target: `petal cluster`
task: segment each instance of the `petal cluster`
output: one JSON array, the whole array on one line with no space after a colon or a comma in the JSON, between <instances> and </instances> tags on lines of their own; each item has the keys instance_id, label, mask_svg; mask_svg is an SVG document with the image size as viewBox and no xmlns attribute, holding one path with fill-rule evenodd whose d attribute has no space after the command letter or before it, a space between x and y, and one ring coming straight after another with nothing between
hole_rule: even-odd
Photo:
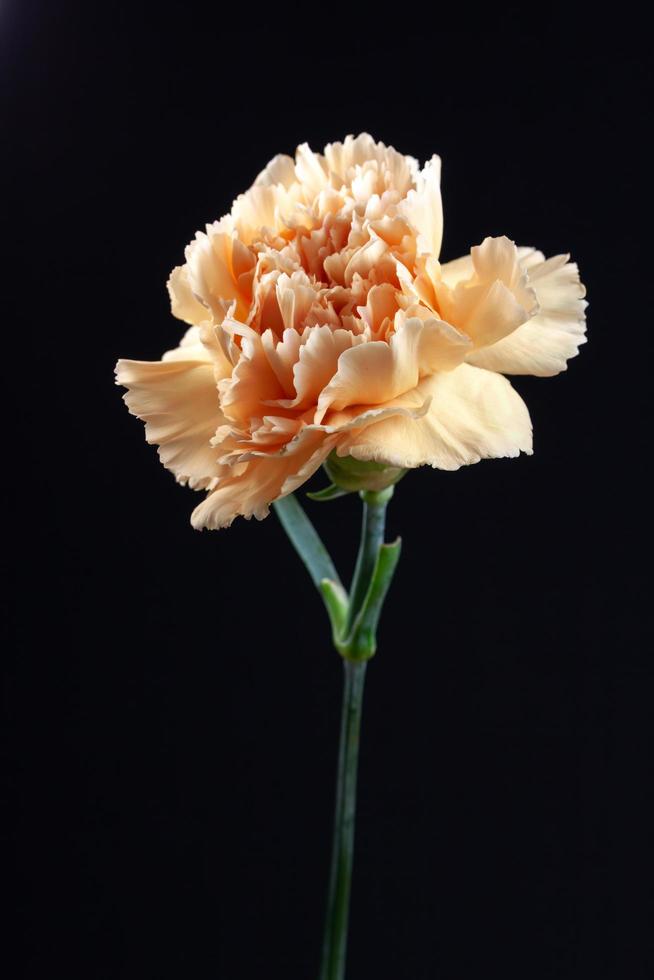
<instances>
[{"instance_id":1,"label":"petal cluster","mask_svg":"<svg viewBox=\"0 0 654 980\"><path fill-rule=\"evenodd\" d=\"M531 424L527 408L503 374L555 375L585 340L584 293L576 266L564 255L548 259L532 248L518 248L508 238L488 238L466 256L442 265L439 260L443 226L438 156L423 166L364 134L328 145L320 155L301 145L294 158L277 155L233 205L230 214L197 233L168 283L173 314L190 325L179 345L156 362L119 360L116 381L125 386L128 409L146 423L146 440L159 446L160 459L181 483L208 492L191 517L194 527L224 528L237 516L264 518L272 501L293 491L311 476L331 453L405 467L429 465L450 471L485 458L532 452Z\"/></svg>"}]
</instances>

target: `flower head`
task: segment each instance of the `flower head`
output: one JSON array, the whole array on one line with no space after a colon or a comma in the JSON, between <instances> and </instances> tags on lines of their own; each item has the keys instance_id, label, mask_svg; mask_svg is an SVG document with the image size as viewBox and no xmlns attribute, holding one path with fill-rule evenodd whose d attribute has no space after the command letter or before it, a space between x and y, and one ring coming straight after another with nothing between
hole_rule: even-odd
<instances>
[{"instance_id":1,"label":"flower head","mask_svg":"<svg viewBox=\"0 0 654 980\"><path fill-rule=\"evenodd\" d=\"M414 159L363 134L326 146L322 155L300 145L294 157L276 156L227 215L197 234L168 282L173 314L190 325L179 345L156 362L119 360L116 381L128 389L125 399L130 411L145 421L147 442L158 444L161 461L183 483L208 493L191 516L194 527L227 527L236 515L266 517L271 502L297 489L332 454L407 469L427 464L448 471L489 457L511 457L533 451L528 409L503 374L555 375L585 340L584 293L576 266L564 255L548 259L533 248L519 248L507 238L488 238L463 258L440 265L442 222L439 158L435 156L421 169Z\"/></svg>"}]
</instances>

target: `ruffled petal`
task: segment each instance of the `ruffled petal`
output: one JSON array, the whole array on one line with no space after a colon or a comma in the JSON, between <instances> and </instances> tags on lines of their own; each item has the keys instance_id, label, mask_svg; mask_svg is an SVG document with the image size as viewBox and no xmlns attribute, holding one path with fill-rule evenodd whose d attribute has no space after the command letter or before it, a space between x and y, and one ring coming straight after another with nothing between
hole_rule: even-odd
<instances>
[{"instance_id":1,"label":"ruffled petal","mask_svg":"<svg viewBox=\"0 0 654 980\"><path fill-rule=\"evenodd\" d=\"M235 322L227 325L239 331L241 336L241 349L239 359L230 376L219 382L219 389L222 408L228 418L239 425L246 425L254 418L262 418L266 411L266 406L276 400L284 398L285 392L275 369L280 367L277 363L272 366L266 352L266 348L271 346L271 338L267 337L266 346L258 334L241 324Z\"/></svg>"},{"instance_id":2,"label":"ruffled petal","mask_svg":"<svg viewBox=\"0 0 654 980\"><path fill-rule=\"evenodd\" d=\"M292 403L295 392L294 381L294 372L300 353L300 349L304 342L303 335L294 329L284 329L281 341L272 330L266 330L261 337L264 350L270 366L277 378L288 400ZM308 328L304 333L308 332Z\"/></svg>"},{"instance_id":3,"label":"ruffled petal","mask_svg":"<svg viewBox=\"0 0 654 980\"><path fill-rule=\"evenodd\" d=\"M474 273L474 268L471 254L467 254L456 259L440 264L438 274L446 285L453 289L461 282L471 278ZM432 278L437 278L434 274Z\"/></svg>"},{"instance_id":4,"label":"ruffled petal","mask_svg":"<svg viewBox=\"0 0 654 980\"><path fill-rule=\"evenodd\" d=\"M338 361L338 371L319 397L315 422L321 422L328 410L338 411L352 405L379 405L415 388L422 375L437 370L450 370L463 361L470 347L469 340L448 324L435 319L422 320L416 316L404 319L401 311L396 318L398 327L388 342L374 342L364 343L344 352Z\"/></svg>"},{"instance_id":5,"label":"ruffled petal","mask_svg":"<svg viewBox=\"0 0 654 980\"><path fill-rule=\"evenodd\" d=\"M440 186L441 160L435 154L417 176L417 185L415 190L410 190L398 207L399 212L406 218L418 233L418 251L424 254L428 254L437 259L440 253L443 230L443 216Z\"/></svg>"},{"instance_id":6,"label":"ruffled petal","mask_svg":"<svg viewBox=\"0 0 654 980\"><path fill-rule=\"evenodd\" d=\"M192 325L186 332L182 338L178 347L169 350L163 354L162 361L184 361L195 360L204 361L212 359L202 343L202 332L199 326Z\"/></svg>"},{"instance_id":7,"label":"ruffled petal","mask_svg":"<svg viewBox=\"0 0 654 980\"><path fill-rule=\"evenodd\" d=\"M577 264L568 262L569 255L560 255L544 261L542 254L530 249L521 249L521 263L528 273L530 285L535 291L540 311L509 335L492 345L471 353L467 359L470 364L508 374L527 374L545 377L555 375L566 369L568 360L577 354L580 346L586 342L585 301L585 289L580 280Z\"/></svg>"},{"instance_id":8,"label":"ruffled petal","mask_svg":"<svg viewBox=\"0 0 654 980\"><path fill-rule=\"evenodd\" d=\"M265 518L273 501L294 491L312 476L334 448L354 430L359 433L367 427L393 416L401 416L411 420L419 418L427 411L428 403L418 395L405 405L398 400L381 408L351 409L332 414L329 425L307 425L281 446L274 446L277 436L285 437L293 428L287 419L265 418L261 436L241 451L233 451L231 457L232 463L206 498L192 513L192 524L196 529L228 527L237 516ZM234 448L237 444L230 436L227 440ZM269 445L265 434L270 434L271 438Z\"/></svg>"},{"instance_id":9,"label":"ruffled petal","mask_svg":"<svg viewBox=\"0 0 654 980\"><path fill-rule=\"evenodd\" d=\"M497 238L486 238L482 244L471 249L470 263L460 260L443 265L432 282L441 316L464 332L473 340L475 347L485 347L507 336L528 320L537 309L537 298L528 281L528 275L520 263L518 251L514 243L505 237Z\"/></svg>"},{"instance_id":10,"label":"ruffled petal","mask_svg":"<svg viewBox=\"0 0 654 980\"><path fill-rule=\"evenodd\" d=\"M306 142L297 147L295 169L298 180L303 186L306 197L309 201L318 196L323 189L328 185L329 177L323 156L313 151Z\"/></svg>"},{"instance_id":11,"label":"ruffled petal","mask_svg":"<svg viewBox=\"0 0 654 980\"><path fill-rule=\"evenodd\" d=\"M359 345L364 340L350 331L341 329L333 330L327 326L310 327L306 332L306 340L299 349L298 360L293 369L294 385L296 396L295 400L289 403L289 407L305 409L316 403L321 393L333 378L337 370L340 356L345 351Z\"/></svg>"},{"instance_id":12,"label":"ruffled petal","mask_svg":"<svg viewBox=\"0 0 654 980\"><path fill-rule=\"evenodd\" d=\"M171 309L174 316L191 324L199 324L206 320L208 316L207 308L197 300L192 291L189 279L187 265L174 268L167 283L167 287L171 303Z\"/></svg>"},{"instance_id":13,"label":"ruffled petal","mask_svg":"<svg viewBox=\"0 0 654 980\"><path fill-rule=\"evenodd\" d=\"M204 320L211 317L219 324L235 302L235 315L244 319L247 315L251 299L250 291L255 261L244 245L235 238L230 219L222 219L207 227L206 233L198 232L186 250L186 279L194 296L205 308Z\"/></svg>"},{"instance_id":14,"label":"ruffled petal","mask_svg":"<svg viewBox=\"0 0 654 980\"><path fill-rule=\"evenodd\" d=\"M275 286L277 301L284 329L301 329L311 308L317 297L316 291L313 287L306 273L302 270L297 270L290 275L283 273L277 278Z\"/></svg>"},{"instance_id":15,"label":"ruffled petal","mask_svg":"<svg viewBox=\"0 0 654 980\"><path fill-rule=\"evenodd\" d=\"M254 186L268 186L280 184L287 190L296 180L295 167L295 162L290 156L278 153L259 174L254 182Z\"/></svg>"},{"instance_id":16,"label":"ruffled petal","mask_svg":"<svg viewBox=\"0 0 654 980\"><path fill-rule=\"evenodd\" d=\"M327 145L324 150L324 159L329 173L337 183L347 183L357 172L361 175L361 169L374 162L379 185L378 190L382 191L388 187L396 190L402 195L415 186L419 169L417 161L411 157L402 154L381 142L376 142L370 134L362 133L357 136L348 135L343 142L337 142Z\"/></svg>"},{"instance_id":17,"label":"ruffled petal","mask_svg":"<svg viewBox=\"0 0 654 980\"><path fill-rule=\"evenodd\" d=\"M123 398L130 412L145 422L146 441L159 446L158 454L164 466L171 470L180 483L188 483L193 489L202 489L213 485L224 469L217 462L217 451L209 444L218 427L225 422L219 403L214 364L211 360L180 360L171 358L165 361L151 362L119 360L116 369L116 383L129 389Z\"/></svg>"},{"instance_id":18,"label":"ruffled petal","mask_svg":"<svg viewBox=\"0 0 654 980\"><path fill-rule=\"evenodd\" d=\"M218 485L193 512L191 522L196 529L216 529L229 526L237 515L248 519L253 516L260 520L268 515L270 505L275 499L292 492L315 472L327 457L333 446L334 438L329 438L324 431L306 430L303 434L286 447L286 451L271 456L265 455L255 456L233 467L229 475L220 480Z\"/></svg>"},{"instance_id":19,"label":"ruffled petal","mask_svg":"<svg viewBox=\"0 0 654 980\"><path fill-rule=\"evenodd\" d=\"M445 470L454 470L485 458L514 457L521 452L532 454L532 426L526 406L507 380L500 375L464 364L450 372L441 372L425 379L412 391L396 401L409 410L430 399L429 407L423 417L416 419L403 415L395 415L342 436L337 451L339 455L351 455L360 460L370 460L404 468L426 465Z\"/></svg>"}]
</instances>

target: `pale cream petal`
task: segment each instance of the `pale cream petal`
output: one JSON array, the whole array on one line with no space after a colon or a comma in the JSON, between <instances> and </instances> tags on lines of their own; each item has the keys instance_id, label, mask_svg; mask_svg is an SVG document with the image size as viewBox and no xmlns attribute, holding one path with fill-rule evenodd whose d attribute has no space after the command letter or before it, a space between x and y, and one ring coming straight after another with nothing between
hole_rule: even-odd
<instances>
[{"instance_id":1,"label":"pale cream petal","mask_svg":"<svg viewBox=\"0 0 654 980\"><path fill-rule=\"evenodd\" d=\"M186 248L187 278L193 294L206 308L204 320L211 316L219 324L232 304L236 302L236 315L245 318L249 307L248 287L254 268L254 257L245 251L241 243L237 243L231 229L231 221L224 219L208 226L206 233L198 232L194 241ZM234 255L235 246L238 250L238 262L235 270Z\"/></svg>"},{"instance_id":2,"label":"pale cream petal","mask_svg":"<svg viewBox=\"0 0 654 980\"><path fill-rule=\"evenodd\" d=\"M254 182L254 186L261 185L267 186L280 184L287 189L296 181L295 167L295 163L292 157L282 154L277 154L259 174Z\"/></svg>"},{"instance_id":3,"label":"pale cream petal","mask_svg":"<svg viewBox=\"0 0 654 980\"><path fill-rule=\"evenodd\" d=\"M191 324L199 324L208 318L207 308L197 300L192 291L189 279L187 265L174 268L167 282L167 287L171 302L171 309L174 316Z\"/></svg>"},{"instance_id":4,"label":"pale cream petal","mask_svg":"<svg viewBox=\"0 0 654 980\"><path fill-rule=\"evenodd\" d=\"M371 160L381 161L385 147L383 143L376 143L371 135L364 132L355 137L351 135L346 136L343 142L336 142L325 146L324 154L330 171L342 178L346 178L351 168L362 165Z\"/></svg>"},{"instance_id":5,"label":"pale cream petal","mask_svg":"<svg viewBox=\"0 0 654 980\"><path fill-rule=\"evenodd\" d=\"M473 352L467 359L471 364L508 374L528 374L545 377L555 375L566 369L568 360L577 354L580 346L585 342L585 290L580 280L577 264L568 262L568 255L557 256L546 261L535 250L524 250L528 255L522 259L528 270L529 282L535 291L539 306L539 312L509 335L491 346Z\"/></svg>"},{"instance_id":6,"label":"pale cream petal","mask_svg":"<svg viewBox=\"0 0 654 980\"><path fill-rule=\"evenodd\" d=\"M221 346L217 334L222 328L206 322L199 326L192 326L187 330L178 347L165 352L162 357L162 362L179 361L206 361L212 364L215 382L231 376L233 364Z\"/></svg>"},{"instance_id":7,"label":"pale cream petal","mask_svg":"<svg viewBox=\"0 0 654 980\"><path fill-rule=\"evenodd\" d=\"M441 160L435 154L418 175L416 190L410 190L398 207L399 212L406 218L418 233L418 250L437 259L441 248L443 229L443 217L440 184Z\"/></svg>"},{"instance_id":8,"label":"pale cream petal","mask_svg":"<svg viewBox=\"0 0 654 980\"><path fill-rule=\"evenodd\" d=\"M424 274L431 280L441 316L464 332L473 340L475 347L485 347L498 341L510 334L533 315L538 306L536 295L520 262L517 247L507 237L485 239L481 245L472 248L469 263L462 259L433 270L427 267ZM466 278L465 271L470 273Z\"/></svg>"},{"instance_id":9,"label":"pale cream petal","mask_svg":"<svg viewBox=\"0 0 654 980\"><path fill-rule=\"evenodd\" d=\"M162 357L162 361L179 361L198 360L203 361L211 359L201 340L201 331L200 327L193 325L187 330L181 340L179 346L164 353Z\"/></svg>"},{"instance_id":10,"label":"pale cream petal","mask_svg":"<svg viewBox=\"0 0 654 980\"><path fill-rule=\"evenodd\" d=\"M470 279L474 273L474 268L471 255L468 254L445 263L441 263L437 276L438 275L446 285L453 289L461 282Z\"/></svg>"},{"instance_id":11,"label":"pale cream petal","mask_svg":"<svg viewBox=\"0 0 654 980\"><path fill-rule=\"evenodd\" d=\"M408 155L402 154L390 146L385 148L384 166L388 175L387 183L389 187L397 190L400 194L405 195L410 189L415 188L419 180L420 167L416 159Z\"/></svg>"},{"instance_id":12,"label":"pale cream petal","mask_svg":"<svg viewBox=\"0 0 654 980\"><path fill-rule=\"evenodd\" d=\"M396 316L397 329L388 342L369 342L345 351L339 358L338 371L319 397L315 422L320 423L328 410L337 411L352 405L377 405L387 402L416 387L421 376L435 370L450 370L462 362L470 347L469 341L450 325L434 319L424 321L416 317L403 318L401 311Z\"/></svg>"},{"instance_id":13,"label":"pale cream petal","mask_svg":"<svg viewBox=\"0 0 654 980\"><path fill-rule=\"evenodd\" d=\"M470 338L455 328L450 324L432 317L422 319L422 329L419 340L417 353L420 377L439 371L447 371L452 370L462 363L472 347Z\"/></svg>"},{"instance_id":14,"label":"pale cream petal","mask_svg":"<svg viewBox=\"0 0 654 980\"><path fill-rule=\"evenodd\" d=\"M250 244L254 241L260 239L262 228L267 228L273 231L277 231L279 194L277 185L255 185L249 191L238 196L233 204L231 214L240 238L246 244Z\"/></svg>"},{"instance_id":15,"label":"pale cream petal","mask_svg":"<svg viewBox=\"0 0 654 980\"><path fill-rule=\"evenodd\" d=\"M282 184L255 184L246 192L238 196L232 205L231 216L234 226L243 245L248 246L263 239L265 231L275 234L286 227L286 222L292 217L295 206L301 201L304 194L303 188L297 183L291 184L288 189Z\"/></svg>"},{"instance_id":16,"label":"pale cream petal","mask_svg":"<svg viewBox=\"0 0 654 980\"><path fill-rule=\"evenodd\" d=\"M485 237L481 245L471 247L471 259L479 283L491 283L498 280L514 291L520 289L524 283L523 271L519 259L518 249L514 243L505 236L495 237Z\"/></svg>"},{"instance_id":17,"label":"pale cream petal","mask_svg":"<svg viewBox=\"0 0 654 980\"><path fill-rule=\"evenodd\" d=\"M530 418L525 404L506 379L500 375L463 364L451 372L442 372L424 379L413 391L396 400L408 409L415 408L426 399L431 399L428 410L422 418L413 419L404 415L393 416L342 437L337 450L339 455L351 455L360 460L371 460L405 468L427 465L446 470L454 470L485 458L514 457L521 452L532 453L532 435Z\"/></svg>"},{"instance_id":18,"label":"pale cream petal","mask_svg":"<svg viewBox=\"0 0 654 980\"><path fill-rule=\"evenodd\" d=\"M324 157L329 173L343 182L348 182L356 168L360 168L373 161L378 165L377 169L381 176L383 185L394 188L402 195L415 186L419 169L418 163L414 158L402 154L381 142L377 142L367 133L362 133L357 136L348 135L343 142L337 142L327 145L324 150Z\"/></svg>"},{"instance_id":19,"label":"pale cream petal","mask_svg":"<svg viewBox=\"0 0 654 980\"><path fill-rule=\"evenodd\" d=\"M221 411L212 362L196 360L172 360L157 362L146 362L119 360L116 369L116 383L129 389L123 398L131 413L145 422L146 439L148 443L158 445L161 462L174 473L179 482L188 484L195 489L205 488L213 484L223 470L216 461L218 453L209 443L217 429L225 420Z\"/></svg>"},{"instance_id":20,"label":"pale cream petal","mask_svg":"<svg viewBox=\"0 0 654 980\"><path fill-rule=\"evenodd\" d=\"M530 314L526 308L520 304L509 288L498 279L488 284L481 284L464 288L458 287L454 292L451 303L440 302L442 314L447 321L454 324L470 337L476 348L485 347L498 341L510 334L528 319ZM441 293L438 300L442 300Z\"/></svg>"},{"instance_id":21,"label":"pale cream petal","mask_svg":"<svg viewBox=\"0 0 654 980\"><path fill-rule=\"evenodd\" d=\"M545 257L543 253L531 246L518 246L518 258L523 269L529 269L532 265L541 263L545 261Z\"/></svg>"},{"instance_id":22,"label":"pale cream petal","mask_svg":"<svg viewBox=\"0 0 654 980\"><path fill-rule=\"evenodd\" d=\"M307 199L311 200L319 195L329 182L329 177L323 157L311 150L306 142L297 147L295 169L297 178L303 186Z\"/></svg>"}]
</instances>

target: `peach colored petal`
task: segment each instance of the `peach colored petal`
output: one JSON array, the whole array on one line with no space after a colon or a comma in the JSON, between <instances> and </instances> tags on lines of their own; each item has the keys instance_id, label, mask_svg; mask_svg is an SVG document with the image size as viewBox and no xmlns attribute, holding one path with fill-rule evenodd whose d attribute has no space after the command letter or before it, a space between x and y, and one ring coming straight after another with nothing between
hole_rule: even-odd
<instances>
[{"instance_id":1,"label":"peach colored petal","mask_svg":"<svg viewBox=\"0 0 654 980\"><path fill-rule=\"evenodd\" d=\"M216 334L217 327L205 322L200 326L191 326L186 332L180 342L179 346L164 353L162 357L162 362L179 361L206 361L212 363L215 382L230 376L232 369L232 363L223 351L218 341Z\"/></svg>"},{"instance_id":2,"label":"peach colored petal","mask_svg":"<svg viewBox=\"0 0 654 980\"><path fill-rule=\"evenodd\" d=\"M187 265L174 268L167 282L167 287L171 303L171 309L174 316L191 324L199 324L206 320L209 314L206 307L196 299L192 291L189 279Z\"/></svg>"},{"instance_id":3,"label":"peach colored petal","mask_svg":"<svg viewBox=\"0 0 654 980\"><path fill-rule=\"evenodd\" d=\"M411 392L396 401L408 409L417 407L422 400L430 399L429 408L423 417L415 419L402 415L396 415L353 432L341 439L337 451L339 455L351 455L360 460L371 460L405 468L427 465L446 470L454 470L485 458L510 457L532 452L531 422L526 406L507 380L500 375L463 364L451 372L441 372L426 378Z\"/></svg>"},{"instance_id":4,"label":"peach colored petal","mask_svg":"<svg viewBox=\"0 0 654 980\"><path fill-rule=\"evenodd\" d=\"M253 516L260 520L268 516L270 503L278 498L291 492L308 479L319 467L332 449L333 441L323 431L308 431L292 445L286 453L274 456L265 455L254 457L238 465L236 474L223 477L217 486L193 512L191 520L195 529L228 527L237 515L248 519Z\"/></svg>"},{"instance_id":5,"label":"peach colored petal","mask_svg":"<svg viewBox=\"0 0 654 980\"><path fill-rule=\"evenodd\" d=\"M316 289L312 287L310 280L303 270L297 270L290 276L283 272L276 281L276 296L283 324L285 329L301 329L305 322L308 314L317 297Z\"/></svg>"},{"instance_id":6,"label":"peach colored petal","mask_svg":"<svg viewBox=\"0 0 654 980\"><path fill-rule=\"evenodd\" d=\"M265 238L265 233L274 234L284 231L289 227L287 223L297 204L303 199L303 190L300 184L294 183L287 188L282 183L274 184L257 183L246 192L238 196L232 205L231 218L239 238L244 245L249 246Z\"/></svg>"},{"instance_id":7,"label":"peach colored petal","mask_svg":"<svg viewBox=\"0 0 654 980\"><path fill-rule=\"evenodd\" d=\"M232 223L228 218L207 226L206 233L198 232L194 240L186 249L187 280L194 296L203 304L208 312L204 317L212 316L216 322L221 322L232 304L236 303L237 316L246 316L249 303L249 285L254 267L254 257L244 250L242 243L236 243L233 232ZM235 266L235 248L237 261Z\"/></svg>"},{"instance_id":8,"label":"peach colored petal","mask_svg":"<svg viewBox=\"0 0 654 980\"><path fill-rule=\"evenodd\" d=\"M480 245L471 247L471 256L473 267L479 282L491 282L499 280L515 293L517 297L526 307L533 298L526 288L526 278L519 260L518 250L515 244L505 236L499 237L487 237Z\"/></svg>"},{"instance_id":9,"label":"peach colored petal","mask_svg":"<svg viewBox=\"0 0 654 980\"><path fill-rule=\"evenodd\" d=\"M315 422L321 422L328 409L340 410L351 405L378 405L391 400L399 395L416 387L421 375L437 369L448 370L461 363L469 349L469 341L448 324L434 319L423 321L416 317L403 319L398 313L396 331L388 342L373 342L365 343L344 352L339 359L337 373L319 397Z\"/></svg>"},{"instance_id":10,"label":"peach colored petal","mask_svg":"<svg viewBox=\"0 0 654 980\"><path fill-rule=\"evenodd\" d=\"M188 483L194 490L212 486L223 470L217 463L217 454L209 442L219 426L225 422L220 408L213 364L210 360L171 360L156 362L142 362L120 359L116 369L116 382L129 389L123 398L131 413L145 422L147 443L159 445L159 456L164 466L172 471L180 483Z\"/></svg>"},{"instance_id":11,"label":"peach colored petal","mask_svg":"<svg viewBox=\"0 0 654 980\"><path fill-rule=\"evenodd\" d=\"M456 259L441 263L436 267L432 266L430 273L430 278L433 282L441 279L450 289L454 289L460 282L470 279L474 274L474 268L472 260L472 255L469 253Z\"/></svg>"},{"instance_id":12,"label":"peach colored petal","mask_svg":"<svg viewBox=\"0 0 654 980\"><path fill-rule=\"evenodd\" d=\"M363 279L368 278L372 270L380 266L384 259L387 259L390 270L394 274L395 266L390 259L390 251L388 246L380 237L369 241L354 251L345 268L343 275L343 282L350 287L356 274Z\"/></svg>"},{"instance_id":13,"label":"peach colored petal","mask_svg":"<svg viewBox=\"0 0 654 980\"><path fill-rule=\"evenodd\" d=\"M279 382L286 398L292 401L295 395L294 374L302 346L309 328L302 335L294 329L289 328L283 331L281 342L272 330L266 330L262 335L262 342L267 359Z\"/></svg>"},{"instance_id":14,"label":"peach colored petal","mask_svg":"<svg viewBox=\"0 0 654 980\"><path fill-rule=\"evenodd\" d=\"M310 327L306 333L306 340L299 349L298 358L293 370L294 385L296 397L291 406L303 410L316 403L321 393L335 375L341 354L363 342L363 337L353 335L351 331L341 329L333 330L329 326Z\"/></svg>"},{"instance_id":15,"label":"peach colored petal","mask_svg":"<svg viewBox=\"0 0 654 980\"><path fill-rule=\"evenodd\" d=\"M493 345L474 352L468 358L469 362L488 369L510 374L530 374L544 377L555 375L566 369L568 360L577 354L580 346L585 342L585 289L580 280L577 264L568 262L569 255L561 255L544 261L542 255L534 250L523 250L522 264L528 270L529 282L535 291L539 306L539 312L509 335Z\"/></svg>"},{"instance_id":16,"label":"peach colored petal","mask_svg":"<svg viewBox=\"0 0 654 980\"><path fill-rule=\"evenodd\" d=\"M324 157L328 171L340 182L347 182L357 167L362 167L374 161L382 178L382 188L395 187L402 195L415 185L419 168L416 160L399 153L392 147L387 147L383 142L377 142L366 132L355 137L348 135L343 142L336 142L325 146Z\"/></svg>"},{"instance_id":17,"label":"peach colored petal","mask_svg":"<svg viewBox=\"0 0 654 980\"><path fill-rule=\"evenodd\" d=\"M490 283L458 288L455 292L451 303L446 303L439 294L441 313L447 321L454 324L469 336L476 347L484 347L494 343L511 333L529 318L529 313L517 300L511 291L499 279Z\"/></svg>"},{"instance_id":18,"label":"peach colored petal","mask_svg":"<svg viewBox=\"0 0 654 980\"><path fill-rule=\"evenodd\" d=\"M274 400L284 398L284 391L277 376L266 355L266 350L259 335L245 327L242 332L240 357L230 377L220 381L218 387L223 411L227 418L242 425L246 425L253 418L261 418L265 413L267 404Z\"/></svg>"},{"instance_id":19,"label":"peach colored petal","mask_svg":"<svg viewBox=\"0 0 654 980\"><path fill-rule=\"evenodd\" d=\"M311 150L307 143L303 143L296 149L296 164L295 168L298 181L302 184L308 199L315 197L328 185L329 176L322 156Z\"/></svg>"},{"instance_id":20,"label":"peach colored petal","mask_svg":"<svg viewBox=\"0 0 654 980\"><path fill-rule=\"evenodd\" d=\"M235 461L204 500L194 511L192 517L193 526L199 529L227 527L236 516L263 518L267 516L271 502L294 491L311 477L335 447L354 429L359 432L367 426L394 415L417 418L427 410L427 403L418 397L411 406L397 404L358 412L352 410L333 414L331 426L306 426L290 440L276 449L272 438L267 446L264 432L255 447L242 452L234 451L229 457ZM265 432L283 438L292 431L292 424L283 419L268 417L262 427Z\"/></svg>"},{"instance_id":21,"label":"peach colored petal","mask_svg":"<svg viewBox=\"0 0 654 980\"><path fill-rule=\"evenodd\" d=\"M443 265L435 276L428 268L425 273L431 278L438 307L442 316L470 336L476 347L485 347L507 336L524 323L536 312L538 304L534 290L529 286L527 274L520 264L516 245L505 237L499 238L486 238L482 244L471 249L470 263L461 260ZM464 275L466 268L470 275Z\"/></svg>"},{"instance_id":22,"label":"peach colored petal","mask_svg":"<svg viewBox=\"0 0 654 980\"><path fill-rule=\"evenodd\" d=\"M365 307L359 307L358 311L361 317L370 329L373 335L384 334L393 321L398 309L397 289L390 283L383 283L372 287L368 293Z\"/></svg>"},{"instance_id":23,"label":"peach colored petal","mask_svg":"<svg viewBox=\"0 0 654 980\"><path fill-rule=\"evenodd\" d=\"M280 184L286 189L290 188L292 184L296 182L295 163L292 157L278 153L259 174L254 182L254 186L261 185L267 186Z\"/></svg>"},{"instance_id":24,"label":"peach colored petal","mask_svg":"<svg viewBox=\"0 0 654 980\"><path fill-rule=\"evenodd\" d=\"M443 218L440 185L441 162L438 156L434 155L417 176L417 185L415 190L410 190L398 207L399 212L406 218L418 234L418 251L428 254L437 259L440 252L443 230Z\"/></svg>"},{"instance_id":25,"label":"peach colored petal","mask_svg":"<svg viewBox=\"0 0 654 980\"><path fill-rule=\"evenodd\" d=\"M184 334L178 346L164 353L162 357L162 361L179 361L198 360L203 361L211 359L209 352L206 349L202 342L202 332L199 326L193 325Z\"/></svg>"}]
</instances>

